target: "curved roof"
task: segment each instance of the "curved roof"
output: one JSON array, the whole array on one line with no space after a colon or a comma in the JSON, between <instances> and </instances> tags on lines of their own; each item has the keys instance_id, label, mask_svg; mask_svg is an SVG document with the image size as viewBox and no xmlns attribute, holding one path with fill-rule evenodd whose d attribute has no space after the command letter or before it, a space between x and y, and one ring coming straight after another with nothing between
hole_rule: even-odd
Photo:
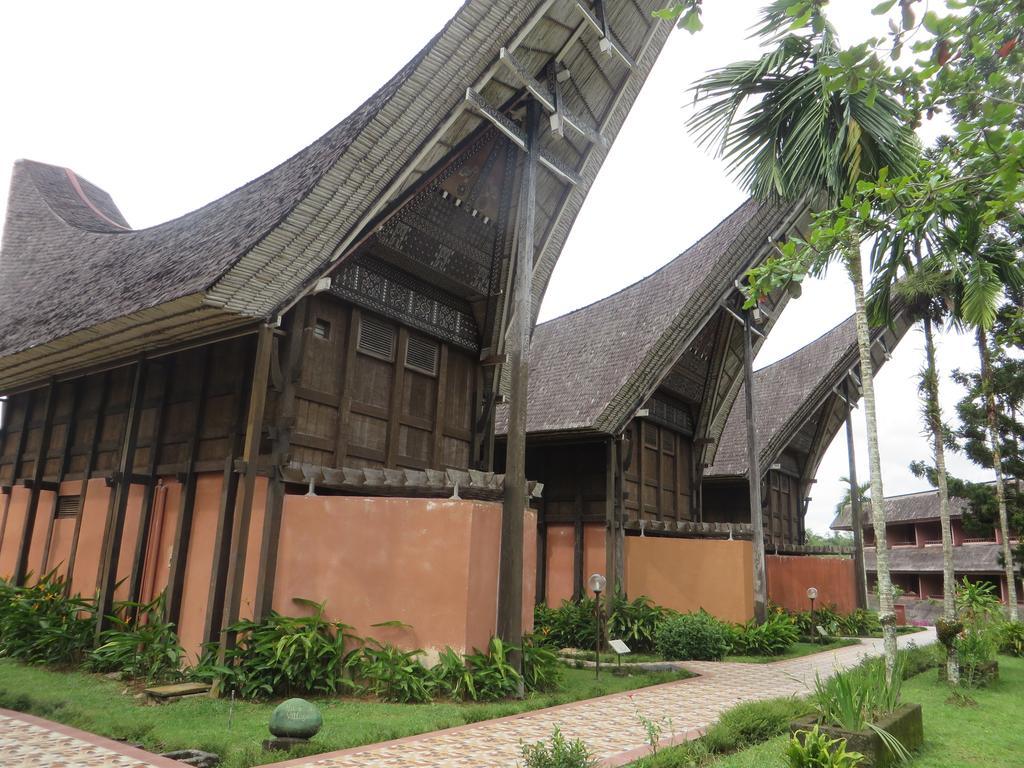
<instances>
[{"instance_id":1,"label":"curved roof","mask_svg":"<svg viewBox=\"0 0 1024 768\"><path fill-rule=\"evenodd\" d=\"M0 391L31 385L48 377L129 358L144 351L251 324L281 312L391 206L484 122L466 104L467 87L475 88L492 105L503 105L522 90L503 70L498 55L503 46L517 53L527 73L541 71L555 52L572 77L563 87L564 102L578 114L587 114L608 142L591 146L576 137L543 137L541 147L580 178L574 187L551 173L542 173L537 194L538 249L534 281L535 307L539 302L564 241L593 180L673 25L652 18L657 0L616 1L606 4L608 23L625 53L623 57L602 54L595 30L572 0L467 0L445 27L401 70L346 119L281 165L208 205L169 222L141 230L130 229L107 194L64 169L24 160L15 165L0 260Z\"/></svg>"},{"instance_id":2,"label":"curved roof","mask_svg":"<svg viewBox=\"0 0 1024 768\"><path fill-rule=\"evenodd\" d=\"M531 342L527 428L530 433L588 430L611 433L626 423L637 406L656 387L659 380L716 309L724 291L794 212L795 206L762 204L749 199L695 244L654 273L606 298L537 326ZM502 414L497 429L504 432L506 414Z\"/></svg>"}]
</instances>

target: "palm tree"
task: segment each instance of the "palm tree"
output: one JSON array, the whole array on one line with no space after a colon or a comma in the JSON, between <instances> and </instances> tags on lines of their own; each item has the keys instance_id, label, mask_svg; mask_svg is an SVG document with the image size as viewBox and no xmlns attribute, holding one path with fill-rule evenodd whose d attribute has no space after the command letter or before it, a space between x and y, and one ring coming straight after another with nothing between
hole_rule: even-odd
<instances>
[{"instance_id":1,"label":"palm tree","mask_svg":"<svg viewBox=\"0 0 1024 768\"><path fill-rule=\"evenodd\" d=\"M829 74L838 68L839 45L835 33L818 5L813 5L805 26L793 29L793 19L787 14L788 0L776 0L763 11L759 33L771 49L757 60L738 62L707 74L694 87L696 99L704 105L690 122L701 143L717 146L731 173L758 199L798 199L806 195L820 201L822 207L831 207L856 188L857 181L876 179L883 167L898 175L912 171L919 150L905 109L888 94L842 87ZM858 229L850 228L826 257L841 261L853 285L861 377L867 425L873 523L877 538L877 569L887 671L891 674L896 655L895 616L885 537L885 517L872 364Z\"/></svg>"},{"instance_id":2,"label":"palm tree","mask_svg":"<svg viewBox=\"0 0 1024 768\"><path fill-rule=\"evenodd\" d=\"M853 498L851 481L847 476L842 476L838 478L846 490L843 496L837 504L835 510L836 516L839 516L847 506L852 505ZM861 504L869 500L870 483L858 483L857 488L857 497Z\"/></svg>"}]
</instances>

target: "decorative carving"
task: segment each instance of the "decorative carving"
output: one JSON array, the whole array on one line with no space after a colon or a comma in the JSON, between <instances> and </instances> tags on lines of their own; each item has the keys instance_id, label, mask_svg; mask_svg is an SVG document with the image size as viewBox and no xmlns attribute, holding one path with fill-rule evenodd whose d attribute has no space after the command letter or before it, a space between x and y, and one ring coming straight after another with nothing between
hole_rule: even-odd
<instances>
[{"instance_id":1,"label":"decorative carving","mask_svg":"<svg viewBox=\"0 0 1024 768\"><path fill-rule=\"evenodd\" d=\"M655 396L648 401L649 418L692 437L694 430L693 416L685 406L670 402L662 398Z\"/></svg>"},{"instance_id":2,"label":"decorative carving","mask_svg":"<svg viewBox=\"0 0 1024 768\"><path fill-rule=\"evenodd\" d=\"M333 275L330 293L356 304L473 352L479 352L478 330L470 308L466 303L402 271L366 255L358 255L347 262Z\"/></svg>"}]
</instances>

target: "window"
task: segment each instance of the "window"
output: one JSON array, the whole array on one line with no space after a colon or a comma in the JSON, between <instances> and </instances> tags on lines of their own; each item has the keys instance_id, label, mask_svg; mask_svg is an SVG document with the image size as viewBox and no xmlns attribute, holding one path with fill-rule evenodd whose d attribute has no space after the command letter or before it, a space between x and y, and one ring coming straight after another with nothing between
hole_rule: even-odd
<instances>
[{"instance_id":1,"label":"window","mask_svg":"<svg viewBox=\"0 0 1024 768\"><path fill-rule=\"evenodd\" d=\"M435 341L414 336L409 336L405 362L406 367L431 376L436 376L438 371L439 346Z\"/></svg>"},{"instance_id":2,"label":"window","mask_svg":"<svg viewBox=\"0 0 1024 768\"><path fill-rule=\"evenodd\" d=\"M72 518L76 516L79 510L82 498L78 495L62 495L58 497L56 513L56 518Z\"/></svg>"},{"instance_id":3,"label":"window","mask_svg":"<svg viewBox=\"0 0 1024 768\"><path fill-rule=\"evenodd\" d=\"M360 352L384 359L390 362L394 360L395 339L395 329L386 323L372 316L363 315L360 321L357 348Z\"/></svg>"},{"instance_id":4,"label":"window","mask_svg":"<svg viewBox=\"0 0 1024 768\"><path fill-rule=\"evenodd\" d=\"M325 339L330 339L331 325L329 321L320 318L316 318L313 328L313 335L318 338Z\"/></svg>"}]
</instances>

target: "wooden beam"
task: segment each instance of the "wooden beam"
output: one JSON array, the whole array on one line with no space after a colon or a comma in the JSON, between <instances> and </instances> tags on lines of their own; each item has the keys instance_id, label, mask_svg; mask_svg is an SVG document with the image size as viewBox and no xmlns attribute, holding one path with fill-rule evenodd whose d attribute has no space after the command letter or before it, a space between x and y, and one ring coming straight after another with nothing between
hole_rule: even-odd
<instances>
[{"instance_id":1,"label":"wooden beam","mask_svg":"<svg viewBox=\"0 0 1024 768\"><path fill-rule=\"evenodd\" d=\"M400 439L400 422L404 392L405 360L408 347L409 333L407 328L399 326L398 341L395 362L395 369L393 375L386 444L386 459L385 464L388 468L397 466L398 454Z\"/></svg>"},{"instance_id":2,"label":"wooden beam","mask_svg":"<svg viewBox=\"0 0 1024 768\"><path fill-rule=\"evenodd\" d=\"M348 446L348 437L351 418L352 390L355 372L359 327L361 320L361 311L353 305L350 312L347 345L345 351L345 356L341 387L338 399L334 459L335 467L342 467L347 454Z\"/></svg>"},{"instance_id":3,"label":"wooden beam","mask_svg":"<svg viewBox=\"0 0 1024 768\"><path fill-rule=\"evenodd\" d=\"M208 346L202 349L199 370L200 387L192 404L193 430L186 450L185 461L186 467L184 476L181 480L181 489L170 561L165 603L165 617L168 622L177 625L180 618L180 612L191 533L196 491L195 459L197 454L205 417L207 394L212 373L212 367L209 362L210 350Z\"/></svg>"},{"instance_id":4,"label":"wooden beam","mask_svg":"<svg viewBox=\"0 0 1024 768\"><path fill-rule=\"evenodd\" d=\"M617 527L617 541L615 571L615 581L622 585L623 596L626 596L625 571L625 525L626 519L625 496L625 445L621 435L617 439L617 454L615 486L616 497Z\"/></svg>"},{"instance_id":5,"label":"wooden beam","mask_svg":"<svg viewBox=\"0 0 1024 768\"><path fill-rule=\"evenodd\" d=\"M274 329L271 324L264 324L259 331L256 354L254 363L243 453L243 459L246 468L242 480L242 501L234 516L232 527L225 594L225 609L222 624L223 635L221 649L221 654L233 645L234 639L226 629L238 622L241 606L241 596L244 578L251 514L254 499L256 479L269 377Z\"/></svg>"},{"instance_id":6,"label":"wooden beam","mask_svg":"<svg viewBox=\"0 0 1024 768\"><path fill-rule=\"evenodd\" d=\"M105 525L105 536L101 559L101 574L97 612L96 638L98 643L101 634L108 626L108 616L112 610L117 582L117 570L128 503L137 441L138 431L147 379L149 362L143 357L136 366L118 464L117 477L112 494L112 502Z\"/></svg>"},{"instance_id":7,"label":"wooden beam","mask_svg":"<svg viewBox=\"0 0 1024 768\"><path fill-rule=\"evenodd\" d=\"M253 618L257 621L271 613L285 490L280 470L288 461L291 448L290 443L295 416L295 395L296 385L301 376L306 340L311 331L307 330L309 300L304 298L294 309L283 356L282 379L282 388L278 399L275 435L271 455L271 465L274 471L269 482L263 523ZM404 363L404 355L400 362Z\"/></svg>"},{"instance_id":8,"label":"wooden beam","mask_svg":"<svg viewBox=\"0 0 1024 768\"><path fill-rule=\"evenodd\" d=\"M581 453L577 453L575 457L576 470L574 479L575 483L574 510L573 522L574 526L573 576L573 600L580 600L584 595L584 501L582 481L583 473L583 461Z\"/></svg>"},{"instance_id":9,"label":"wooden beam","mask_svg":"<svg viewBox=\"0 0 1024 768\"><path fill-rule=\"evenodd\" d=\"M610 614L616 593L623 586L615 582L616 562L617 532L615 509L615 470L618 463L616 441L611 437L606 440L605 453L605 521L606 525L605 558L605 571L607 583L605 595L606 601L606 607Z\"/></svg>"},{"instance_id":10,"label":"wooden beam","mask_svg":"<svg viewBox=\"0 0 1024 768\"><path fill-rule=\"evenodd\" d=\"M37 449L33 469L32 484L23 528L17 552L13 576L14 584L19 585L24 584L28 571L28 562L41 490L41 484L46 464L56 402L56 384L52 379L46 389L44 404L44 414L39 445Z\"/></svg>"},{"instance_id":11,"label":"wooden beam","mask_svg":"<svg viewBox=\"0 0 1024 768\"><path fill-rule=\"evenodd\" d=\"M93 433L88 450L79 491L79 508L76 516L73 530L67 570L67 579L64 592L70 596L78 547L88 488L88 484L95 466L98 448L106 416L106 409L109 398L111 371L105 371L102 375L102 381L99 401L97 407Z\"/></svg>"},{"instance_id":12,"label":"wooden beam","mask_svg":"<svg viewBox=\"0 0 1024 768\"><path fill-rule=\"evenodd\" d=\"M240 474L236 471L235 464L241 452L244 435L248 389L244 371L250 370L254 361L255 350L250 343L246 356L246 361L236 377L233 399L234 410L228 444L228 451L223 464L221 492L214 543L210 585L207 602L203 637L205 642L215 642L219 639L227 580L227 563L229 555L230 533L236 508Z\"/></svg>"},{"instance_id":13,"label":"wooden beam","mask_svg":"<svg viewBox=\"0 0 1024 768\"><path fill-rule=\"evenodd\" d=\"M546 505L543 498L539 500L538 509L537 539L536 550L535 606L546 602L547 570L547 538Z\"/></svg>"},{"instance_id":14,"label":"wooden beam","mask_svg":"<svg viewBox=\"0 0 1024 768\"><path fill-rule=\"evenodd\" d=\"M431 454L431 466L439 469L444 467L444 437L446 422L445 418L447 391L447 386L449 351L448 344L442 342L441 346L438 375L436 379L435 421Z\"/></svg>"},{"instance_id":15,"label":"wooden beam","mask_svg":"<svg viewBox=\"0 0 1024 768\"><path fill-rule=\"evenodd\" d=\"M132 566L129 581L129 601L136 602L140 599L144 565L150 537L152 510L156 487L156 472L162 439L166 426L166 414L169 395L176 372L176 357L169 357L163 363L163 385L156 409L152 438L149 445L149 454L145 472L148 476L141 505L139 523L132 560ZM130 481L138 482L133 475Z\"/></svg>"},{"instance_id":16,"label":"wooden beam","mask_svg":"<svg viewBox=\"0 0 1024 768\"><path fill-rule=\"evenodd\" d=\"M56 482L56 489L48 515L47 528L42 560L42 572L48 572L51 543L60 496L60 487L67 470L70 459L70 448L73 441L74 432L77 427L77 413L80 402L83 379L76 379L72 386L72 400L61 447L59 464Z\"/></svg>"}]
</instances>

